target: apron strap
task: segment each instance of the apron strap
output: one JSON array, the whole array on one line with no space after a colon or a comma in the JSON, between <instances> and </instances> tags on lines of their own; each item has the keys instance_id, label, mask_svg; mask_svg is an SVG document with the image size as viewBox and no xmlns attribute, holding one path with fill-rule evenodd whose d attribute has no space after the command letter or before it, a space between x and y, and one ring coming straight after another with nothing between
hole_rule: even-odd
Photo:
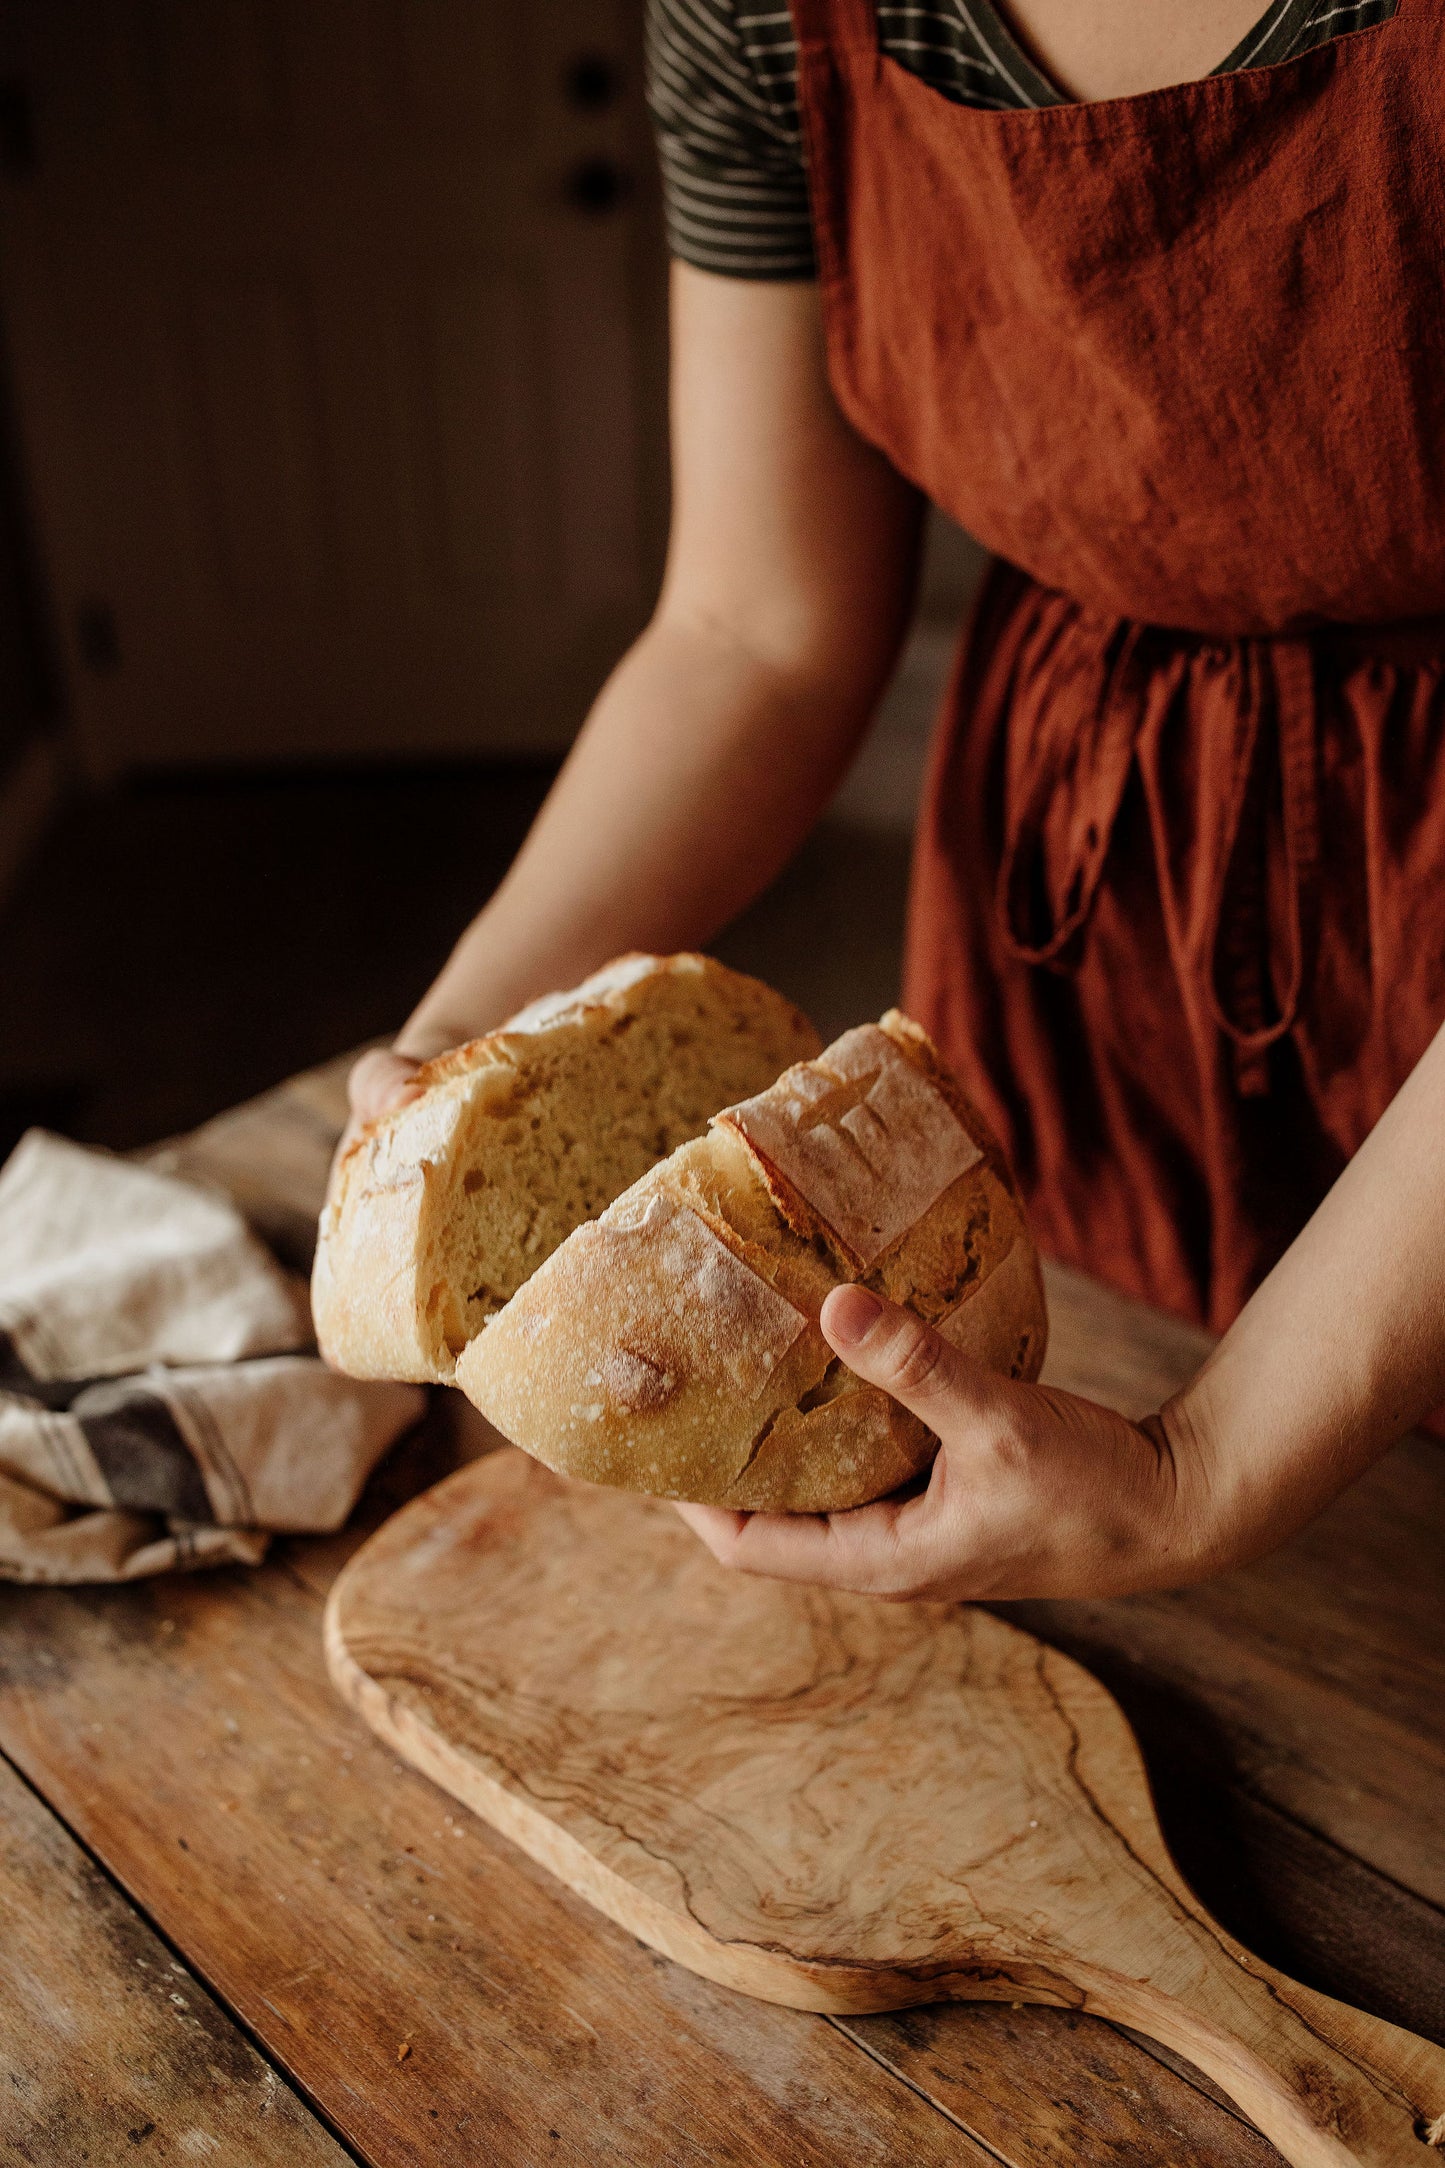
<instances>
[{"instance_id":1,"label":"apron strap","mask_svg":"<svg viewBox=\"0 0 1445 2168\"><path fill-rule=\"evenodd\" d=\"M1146 628L1120 620L1097 646L1081 655L1073 642L1059 642L1046 670L1030 679L1026 754L1016 788L1010 790L995 906L997 928L1005 951L1022 962L1067 968L1062 954L1086 923L1093 908L1144 715L1146 686L1135 667Z\"/></svg>"},{"instance_id":2,"label":"apron strap","mask_svg":"<svg viewBox=\"0 0 1445 2168\"><path fill-rule=\"evenodd\" d=\"M1158 750L1190 663L1191 642L1125 620L1089 623L1071 611L1047 616L1013 661L1004 832L995 896L995 932L1005 954L1028 965L1071 971L1095 903L1126 787L1139 759L1156 832L1161 892L1171 922L1172 855L1158 803ZM1289 637L1236 642L1232 743L1220 747L1217 818L1206 822L1205 867L1197 938L1178 923L1172 936L1181 964L1198 983L1206 1012L1233 1050L1237 1090L1247 1098L1269 1091L1268 1052L1297 1022L1314 960L1321 850L1314 662L1309 640Z\"/></svg>"},{"instance_id":3,"label":"apron strap","mask_svg":"<svg viewBox=\"0 0 1445 2168\"><path fill-rule=\"evenodd\" d=\"M828 48L852 47L875 56L879 50L878 20L874 0L789 0L795 32L800 44Z\"/></svg>"},{"instance_id":4,"label":"apron strap","mask_svg":"<svg viewBox=\"0 0 1445 2168\"><path fill-rule=\"evenodd\" d=\"M1244 691L1225 834L1215 861L1205 933L1208 1007L1215 1022L1234 1046L1237 1087L1242 1096L1261 1096L1268 1091L1267 1053L1296 1023L1313 960L1320 840L1314 671L1310 645L1304 639L1280 639L1243 645ZM1275 959L1269 881L1269 828L1273 807L1271 750L1276 752L1283 848L1285 957Z\"/></svg>"}]
</instances>

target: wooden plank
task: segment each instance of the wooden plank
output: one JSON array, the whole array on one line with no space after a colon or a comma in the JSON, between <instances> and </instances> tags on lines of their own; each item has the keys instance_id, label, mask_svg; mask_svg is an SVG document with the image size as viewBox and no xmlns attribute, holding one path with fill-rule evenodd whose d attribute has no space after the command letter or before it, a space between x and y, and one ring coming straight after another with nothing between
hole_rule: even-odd
<instances>
[{"instance_id":1,"label":"wooden plank","mask_svg":"<svg viewBox=\"0 0 1445 2168\"><path fill-rule=\"evenodd\" d=\"M444 1800L389 1765L323 1694L299 1696L291 1662L276 1676L278 1609L301 1672L314 1645L304 1629L299 1649L288 1576L264 1574L242 1583L245 1616L223 1616L206 1581L125 1593L99 1621L84 1598L60 1597L65 1623L32 1617L30 1677L17 1713L36 1768L109 1845L112 1864L155 1902L162 1921L373 2161L450 2159L446 2146L482 2124L495 2160L891 2161L894 2138L918 2162L984 2158L900 2087L892 2089L820 2036L817 2021L739 2001L641 1951L477 1827L453 1837ZM1028 2011L1009 2034L973 2034L974 2057L945 2090L936 2069L922 2088L966 2129L986 2125L990 2150L1020 2168L1057 2161L1060 2129L1037 2117L1010 2133L1011 2105L1027 2094L1057 2100L1062 2118L1093 2085L1109 2090L1108 2127L1127 2132L1134 2162L1172 2160L1172 2134L1187 2130L1199 2168L1251 2168L1270 2153L1107 2028L1086 2021L1062 2034L1030 2029ZM622 2070L641 2116L670 2125L666 2146L652 2152L596 2074ZM744 2100L756 2146L706 2137L709 2121ZM105 1655L126 1668L127 1723L117 1724L104 1679ZM234 1663L238 1646L266 1650L274 1688ZM562 2135L538 2155L536 2110ZM935 2067L951 2022L943 2015L928 2036ZM975 2096L1004 2104L1002 2123L968 2107ZM17 1703L6 1693L3 1724L13 1745ZM827 2110L807 2136L781 2118L780 2102L805 2126ZM166 1740L159 1767L142 1742ZM392 2039L413 2049L397 2070ZM1103 2105L1079 2109L1091 2129Z\"/></svg>"},{"instance_id":2,"label":"wooden plank","mask_svg":"<svg viewBox=\"0 0 1445 2168\"><path fill-rule=\"evenodd\" d=\"M1116 2029L1070 2011L991 2005L951 2005L833 2021L886 2068L913 2084L1000 2158L1042 2168L1135 2168L1152 2161L1195 2168L1280 2168L1277 2151L1191 2073L1186 2083L1151 2052Z\"/></svg>"},{"instance_id":3,"label":"wooden plank","mask_svg":"<svg viewBox=\"0 0 1445 2168\"><path fill-rule=\"evenodd\" d=\"M1116 1408L1132 1419L1154 1411L1196 1372L1215 1342L1200 1328L1146 1306L1073 1269L1045 1259L1043 1269L1049 1312L1049 1344L1043 1380Z\"/></svg>"},{"instance_id":4,"label":"wooden plank","mask_svg":"<svg viewBox=\"0 0 1445 2168\"><path fill-rule=\"evenodd\" d=\"M197 2159L221 2168L340 2168L348 2157L8 1765L0 1760L0 2149L6 2159L42 2167L155 2159Z\"/></svg>"},{"instance_id":5,"label":"wooden plank","mask_svg":"<svg viewBox=\"0 0 1445 2168\"><path fill-rule=\"evenodd\" d=\"M663 1506L565 1482L515 1451L470 1467L396 1516L346 1570L327 1612L332 1675L381 1736L623 1926L707 1976L798 2007L860 2013L941 1997L1062 2001L1135 2026L1206 2068L1292 2161L1335 2158L1324 2122L1372 2159L1414 2158L1413 2124L1445 2111L1445 2057L1363 2015L1325 2009L1239 1955L1189 1898L1161 1852L1132 1736L1091 1676L979 1609L877 1603L723 1574Z\"/></svg>"},{"instance_id":6,"label":"wooden plank","mask_svg":"<svg viewBox=\"0 0 1445 2168\"><path fill-rule=\"evenodd\" d=\"M0 1590L0 1743L27 1775L374 2168L453 2168L462 2145L490 2161L734 2168L911 2162L930 2168L989 2157L908 2086L889 2078L821 2020L757 2004L692 1978L597 1919L544 1873L389 1757L347 1711L323 1675L318 1600L282 1566L99 1592Z\"/></svg>"},{"instance_id":7,"label":"wooden plank","mask_svg":"<svg viewBox=\"0 0 1445 2168\"><path fill-rule=\"evenodd\" d=\"M485 2119L496 2161L653 2159L607 2084L596 2099L597 2073L630 2072L638 2118L665 2116L676 2160L890 2161L893 2136L920 2162L982 2158L968 2131L1013 2168L1054 2168L1070 2112L1119 2132L1120 2160L1176 2162L1175 2132L1188 2131L1197 2168L1254 2168L1270 2151L1119 2034L1091 2020L1049 2030L1050 2013L1020 2012L1007 2029L964 2032L972 2054L943 2084L954 2017L941 2013L916 2064L895 2038L885 2058L904 2081L894 2089L837 2037L820 2043L818 2021L741 2001L640 1950L476 1825L452 1838L446 1801L383 1757L322 1686L315 1634L320 1606L295 1573L325 1587L327 1542L290 1546L287 1567L84 1596L0 1609L0 1732L105 1848L110 1864L153 1903L167 1929L371 2161L433 2161ZM383 1481L394 1497L475 1449L475 1439L443 1432L418 1442L409 1478L397 1461ZM757 2150L731 2151L707 2137L710 2118L738 2119L741 2101ZM1054 2099L1059 2115L1015 2116L1019 2099ZM407 2039L409 2089L398 2096L392 2054ZM536 2153L540 2111L561 2136Z\"/></svg>"},{"instance_id":8,"label":"wooden plank","mask_svg":"<svg viewBox=\"0 0 1445 2168\"><path fill-rule=\"evenodd\" d=\"M1315 1833L1252 1790L1229 1709L1216 1716L1202 1703L1204 1690L1219 1695L1233 1668L1251 1652L1230 1653L1224 1681L1206 1673L1202 1690L1169 1677L1194 1650L1191 1606L1204 1590L1162 1601L1156 1645L1125 1638L1124 1629L1146 1606L1101 1605L1081 1632L1072 1606L1037 1604L999 1608L1086 1663L1122 1704L1144 1753L1164 1833L1186 1879L1222 1924L1259 1955L1308 1984L1445 2043L1445 1920L1439 1908L1370 1866L1346 1845ZM407 1499L501 1442L460 1394L439 1394L424 1428L373 1479L350 1526L333 1536L291 1544L285 1550L290 1567L323 1601L336 1574L362 1541ZM1398 1456L1407 1476L1418 1452L1428 1474L1444 1458L1433 1445L1412 1443ZM1428 1826L1431 1801L1405 1786L1404 1812ZM1333 1764L1327 1739L1310 1742L1329 1782L1349 1785ZM1400 1807L1390 1806L1371 1832L1378 1848L1392 1848L1391 1827ZM1356 1553L1372 1549L1373 1517L1366 1513L1357 1532ZM1372 1592L1360 1601L1367 1618L1379 1619L1382 1599ZM1276 1687L1287 1713L1291 1696L1287 1676ZM1394 1605L1409 1607L1410 1591L1394 1591ZM1426 1579L1412 1568L1414 1589Z\"/></svg>"},{"instance_id":9,"label":"wooden plank","mask_svg":"<svg viewBox=\"0 0 1445 2168\"><path fill-rule=\"evenodd\" d=\"M1123 1702L1145 1749L1167 1837L1191 1880L1228 1928L1296 1976L1437 2039L1445 2038L1445 1955L1439 1914L1408 1891L1439 1891L1432 1864L1433 1791L1425 1769L1445 1699L1439 1692L1440 1610L1440 1450L1413 1442L1392 1456L1284 1557L1205 1589L1124 1604L1012 1606L1011 1615L1088 1663ZM343 1061L199 1132L189 1170L258 1195L302 1263L342 1100ZM1049 1375L1141 1413L1189 1376L1209 1344L1204 1336L1066 1271L1048 1269L1054 1340ZM291 1547L292 1565L319 1595L359 1537L350 1531L323 1544ZM431 1475L441 1475L485 1439L432 1446ZM385 1504L399 1503L410 1487L394 1463L377 1485ZM997 2013L941 2012L944 2034L954 2025L996 2022ZM928 2070L899 2062L900 2073L929 2092ZM1374 1860L1408 1887L1399 1889L1360 1861ZM1418 1722L1428 1743L1425 1760L1412 1743ZM1021 2026L1046 2021L1043 2012L1019 2012ZM310 1111L285 1106L299 1088ZM290 1142L275 1143L278 1112ZM995 2082L1007 2089L1007 2054ZM364 1524L379 1517L375 1495Z\"/></svg>"},{"instance_id":10,"label":"wooden plank","mask_svg":"<svg viewBox=\"0 0 1445 2168\"><path fill-rule=\"evenodd\" d=\"M1445 1521L1445 1451L1431 1438L1405 1440L1284 1550L1197 1588L1117 1602L1015 1605L1003 1610L1095 1670L1123 1702L1148 1749L1152 1727L1143 1705L1185 1707L1210 1733L1240 1784L1435 1904L1445 1904L1445 1856L1439 1844L1437 1802L1445 1767L1445 1551L1437 1533ZM1071 1273L1050 1269L1052 1338L1048 1377L1137 1414L1157 1404L1189 1377L1209 1342L1192 1327L1158 1316Z\"/></svg>"},{"instance_id":11,"label":"wooden plank","mask_svg":"<svg viewBox=\"0 0 1445 2168\"><path fill-rule=\"evenodd\" d=\"M1213 1730L1189 1738L1187 1723L1171 1728L1160 1809L1186 1877L1220 1919L1255 1952L1303 1981L1434 2040L1445 2041L1445 1915L1231 1785L1213 1754ZM1141 2158L1141 2136L1161 2113L1181 2134L1177 2158L1193 2162L1274 2160L1272 2148L1207 2101L1190 2103L1171 2086L1159 2101L1150 2065L1162 2051L1065 2013L939 2006L925 2011L841 2021L850 2034L1002 2154L1019 2145L1023 2132L1036 2160L1070 2168L1077 2159L1131 2165ZM1198 2090L1210 2090L1195 2072L1184 2072Z\"/></svg>"},{"instance_id":12,"label":"wooden plank","mask_svg":"<svg viewBox=\"0 0 1445 2168\"><path fill-rule=\"evenodd\" d=\"M1162 1816L1189 1881L1226 1925L1257 1953L1305 1982L1434 2040L1445 2041L1445 1916L1269 1807L1231 1788L1210 1754L1213 1733L1172 1742ZM1156 2097L1158 2049L1066 2013L941 2006L922 2011L841 2021L852 2036L1002 2154L1026 2132L1037 2161L1070 2168L1082 2157L1105 2168L1131 2168L1141 2157L1141 2137L1161 2115L1180 2133L1177 2159L1193 2162L1273 2162L1273 2148L1206 2099L1190 2102L1173 2087ZM1185 2072L1197 2090L1210 2091L1196 2072Z\"/></svg>"},{"instance_id":13,"label":"wooden plank","mask_svg":"<svg viewBox=\"0 0 1445 2168\"><path fill-rule=\"evenodd\" d=\"M1285 1551L1197 1589L1118 1602L1030 1603L1004 1611L1079 1659L1115 1691L1156 1760L1184 1728L1206 1732L1235 1782L1437 1906L1445 1904L1445 1858L1439 1843L1438 1797L1445 1774L1445 1559L1436 1534L1445 1519L1445 1456L1432 1441L1412 1439L1399 1446Z\"/></svg>"},{"instance_id":14,"label":"wooden plank","mask_svg":"<svg viewBox=\"0 0 1445 2168\"><path fill-rule=\"evenodd\" d=\"M1103 2162L1137 2165L1157 2157L1185 2132L1191 2168L1259 2168L1280 2158L1200 2073L1169 2058L1164 2050L1091 2017L1031 2008L1004 2010L943 2005L890 2018L835 2021L860 2046L1015 2168L1075 2168L1072 2133L1087 2128ZM1233 1800L1231 1814L1269 1819L1250 1855L1267 1873L1273 1902L1268 1911L1238 1905L1233 1849L1202 1891L1219 1887L1223 1923L1282 1970L1435 2039L1435 2012L1445 2012L1445 1948L1436 1975L1426 1922L1413 1902L1353 1861L1249 1803ZM337 1572L364 1539L409 1497L502 1442L458 1394L443 1394L421 1432L374 1479L351 1526L333 1536L287 1546L289 1569L323 1601ZM1359 1936L1385 1914L1385 1931ZM1161 2060L1177 2074L1159 2078ZM1366 1942L1363 1966L1355 1945Z\"/></svg>"},{"instance_id":15,"label":"wooden plank","mask_svg":"<svg viewBox=\"0 0 1445 2168\"><path fill-rule=\"evenodd\" d=\"M1336 2162L1341 2140L1365 2161L1414 2162L1416 2123L1445 2115L1445 2054L1360 2012L1325 2002L1239 1951L1190 1895L1162 1851L1135 1743L1114 1703L1079 1666L977 1607L879 1603L724 1573L662 1504L566 1481L513 1449L465 1469L391 1519L337 1581L326 1616L331 1675L380 1736L621 1925L705 1976L796 2007L858 2014L940 1998L1061 2002L1138 2028L1208 2073L1298 2168Z\"/></svg>"},{"instance_id":16,"label":"wooden plank","mask_svg":"<svg viewBox=\"0 0 1445 2168\"><path fill-rule=\"evenodd\" d=\"M1165 1834L1190 1884L1227 1928L1261 1957L1308 1984L1432 2039L1445 2042L1445 1921L1437 1910L1252 1795L1239 1782L1225 1732L1204 1717L1192 1695L1179 1695L1152 1671L1096 1639L1084 1653L1095 1657L1094 1669L1123 1701L1143 1746ZM354 1524L335 1536L288 1546L290 1568L323 1599L335 1574L364 1538L411 1495L490 1448L495 1438L458 1394L439 1395L423 1433L375 1477ZM1106 2068L1115 2098L1142 2099L1141 2118L1153 2113L1152 2096L1119 2034L1081 2020L1083 2069L1053 2073L1066 2036L1056 2030L1028 2036L1038 2012L1021 2011L1017 2031L963 2033L966 2040L990 2042L1005 2105L1014 2098L1016 2054L1077 2100L1093 2069ZM931 2097L938 2095L927 2068L910 2062L893 2039L889 2062ZM1045 1607L1015 1607L1013 1613L1040 1611L1039 1629L1066 1647L1072 1644ZM1209 2137L1227 2161L1238 2142L1225 2123ZM979 2013L938 2014L942 2038ZM1038 2131L1031 2131L1021 2159L1036 2145L1040 2162L1053 2159ZM1201 2161L1212 2160L1203 2129L1193 2136ZM997 2123L983 2125L990 2144L1004 2152ZM1129 2141L1142 2149L1147 2123Z\"/></svg>"},{"instance_id":17,"label":"wooden plank","mask_svg":"<svg viewBox=\"0 0 1445 2168\"><path fill-rule=\"evenodd\" d=\"M1378 1874L1347 1852L1228 1783L1223 1772L1207 1767L1207 1736L1171 1761L1166 1815L1176 1823L1176 1852L1187 1861L1190 1880L1250 1946L1323 1992L1357 2004L1428 2039L1445 2043L1445 1913Z\"/></svg>"}]
</instances>

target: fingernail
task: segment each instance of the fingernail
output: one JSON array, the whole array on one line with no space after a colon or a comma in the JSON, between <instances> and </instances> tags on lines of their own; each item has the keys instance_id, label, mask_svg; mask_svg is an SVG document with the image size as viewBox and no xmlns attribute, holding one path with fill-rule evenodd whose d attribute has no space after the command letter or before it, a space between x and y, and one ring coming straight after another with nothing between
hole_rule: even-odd
<instances>
[{"instance_id":1,"label":"fingernail","mask_svg":"<svg viewBox=\"0 0 1445 2168\"><path fill-rule=\"evenodd\" d=\"M876 1294L862 1286L852 1285L832 1290L825 1304L827 1334L834 1343L855 1346L864 1341L884 1310L884 1304Z\"/></svg>"}]
</instances>

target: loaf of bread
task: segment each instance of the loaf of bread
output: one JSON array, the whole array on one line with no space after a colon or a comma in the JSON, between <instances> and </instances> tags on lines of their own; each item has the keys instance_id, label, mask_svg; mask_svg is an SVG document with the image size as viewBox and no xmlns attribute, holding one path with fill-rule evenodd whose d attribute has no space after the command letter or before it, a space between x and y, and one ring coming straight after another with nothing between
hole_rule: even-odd
<instances>
[{"instance_id":1,"label":"loaf of bread","mask_svg":"<svg viewBox=\"0 0 1445 2168\"><path fill-rule=\"evenodd\" d=\"M503 1434L561 1473L640 1492L750 1510L829 1511L865 1503L897 1487L930 1463L938 1441L920 1420L834 1358L817 1322L825 1295L840 1282L859 1281L914 1310L974 1358L1016 1379L1037 1377L1048 1331L1037 1255L1001 1151L922 1030L893 1011L878 1024L855 1029L757 1095L716 1115L707 1135L682 1146L565 1242L465 1349L455 1380Z\"/></svg>"},{"instance_id":2,"label":"loaf of bread","mask_svg":"<svg viewBox=\"0 0 1445 2168\"><path fill-rule=\"evenodd\" d=\"M448 1382L461 1350L577 1225L591 1218L740 1094L757 1093L821 1043L805 1017L772 989L700 955L622 957L572 991L535 1002L496 1032L430 1062L418 1073L420 1095L369 1127L341 1156L321 1219L312 1286L313 1315L321 1350L335 1367L356 1377Z\"/></svg>"}]
</instances>

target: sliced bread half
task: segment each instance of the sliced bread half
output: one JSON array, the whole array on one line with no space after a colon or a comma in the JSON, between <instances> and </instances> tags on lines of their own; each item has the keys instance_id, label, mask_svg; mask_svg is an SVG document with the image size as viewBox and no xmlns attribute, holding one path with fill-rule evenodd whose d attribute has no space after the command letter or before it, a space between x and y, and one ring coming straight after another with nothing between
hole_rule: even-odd
<instances>
[{"instance_id":1,"label":"sliced bread half","mask_svg":"<svg viewBox=\"0 0 1445 2168\"><path fill-rule=\"evenodd\" d=\"M419 1095L371 1126L341 1155L322 1216L312 1283L313 1316L322 1351L334 1366L354 1376L447 1382L464 1347L578 1224L591 1218L741 1093L757 1093L820 1042L802 1013L765 985L699 955L624 956L572 991L535 1002L500 1029L422 1067Z\"/></svg>"}]
</instances>

